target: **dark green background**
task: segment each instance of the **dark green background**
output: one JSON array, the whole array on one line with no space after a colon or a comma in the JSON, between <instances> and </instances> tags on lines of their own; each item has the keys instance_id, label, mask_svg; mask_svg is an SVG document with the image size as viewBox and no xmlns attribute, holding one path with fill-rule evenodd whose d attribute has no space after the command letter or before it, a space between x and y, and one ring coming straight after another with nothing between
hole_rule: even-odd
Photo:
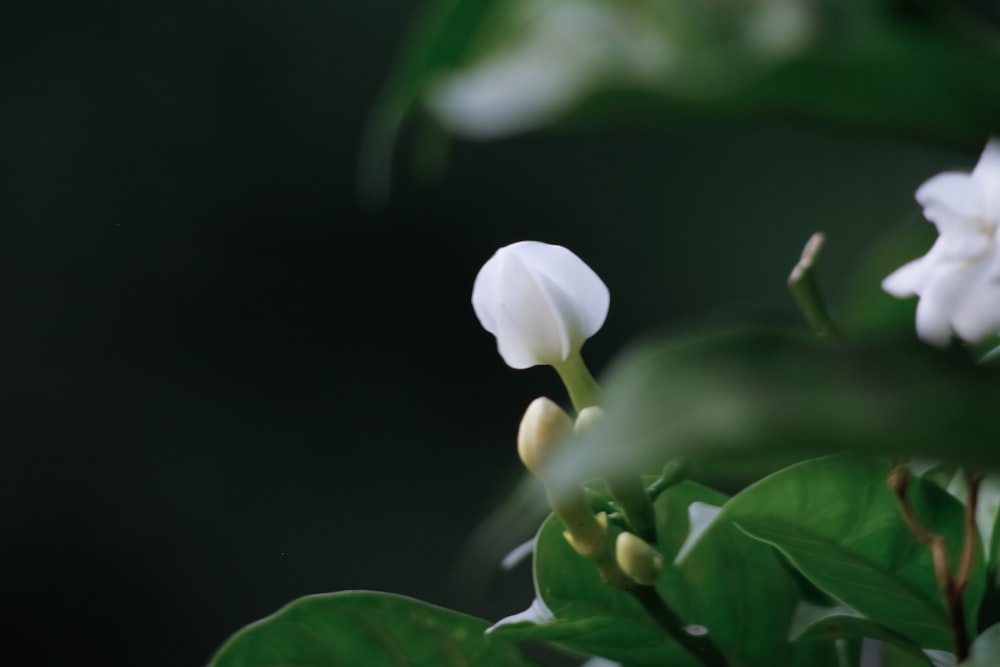
<instances>
[{"instance_id":1,"label":"dark green background","mask_svg":"<svg viewBox=\"0 0 1000 667\"><path fill-rule=\"evenodd\" d=\"M562 131L490 145L457 144L441 180L423 183L409 168L405 136L393 196L384 209L364 209L355 194L361 130L414 9L408 2L295 1L35 2L6 7L5 77L0 115L0 160L4 166L0 263L5 268L0 473L0 602L4 631L2 664L201 665L231 632L303 594L353 588L389 589L494 618L528 604L529 574L495 575L491 561L479 564L488 586L449 583L464 538L519 477L513 442L520 411L539 393L564 398L548 369L515 372L505 367L473 316L468 297L476 270L497 246L526 237L569 245L602 275L613 294L609 324L586 348L595 372L638 335L722 320L795 317L782 283L808 234L820 228L830 235L823 278L835 295L872 240L899 223L918 224L912 192L923 179L947 167L969 168L976 156L937 152L915 143L839 132L778 118L731 125L615 126L600 132Z\"/></svg>"}]
</instances>

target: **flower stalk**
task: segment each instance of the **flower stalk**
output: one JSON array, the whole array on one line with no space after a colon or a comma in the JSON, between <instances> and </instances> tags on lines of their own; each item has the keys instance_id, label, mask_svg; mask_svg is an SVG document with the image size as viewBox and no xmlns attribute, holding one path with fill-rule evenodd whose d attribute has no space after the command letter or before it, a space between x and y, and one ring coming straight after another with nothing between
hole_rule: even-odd
<instances>
[{"instance_id":1,"label":"flower stalk","mask_svg":"<svg viewBox=\"0 0 1000 667\"><path fill-rule=\"evenodd\" d=\"M817 231L808 240L803 250L799 261L793 269L788 279L788 287L807 322L820 339L828 341L840 341L842 336L829 313L817 284L815 265L825 241L825 235Z\"/></svg>"},{"instance_id":2,"label":"flower stalk","mask_svg":"<svg viewBox=\"0 0 1000 667\"><path fill-rule=\"evenodd\" d=\"M601 391L599 385L589 371L578 350L568 356L565 361L552 364L566 388L574 408L578 413L589 407L596 406L601 402Z\"/></svg>"}]
</instances>

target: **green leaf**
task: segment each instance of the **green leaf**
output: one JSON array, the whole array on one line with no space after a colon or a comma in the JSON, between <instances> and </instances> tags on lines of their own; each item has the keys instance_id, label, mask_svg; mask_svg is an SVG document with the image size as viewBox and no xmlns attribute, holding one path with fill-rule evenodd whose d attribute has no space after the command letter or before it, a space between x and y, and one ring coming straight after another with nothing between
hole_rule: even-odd
<instances>
[{"instance_id":1,"label":"green leaf","mask_svg":"<svg viewBox=\"0 0 1000 667\"><path fill-rule=\"evenodd\" d=\"M901 518L896 498L887 487L888 464L856 457L838 456L805 462L775 474L747 488L728 503L717 520L730 520L751 536L776 547L814 585L888 629L902 635L924 649L952 649L949 618L935 578L933 562L929 547L917 541ZM938 486L915 477L910 484L909 498L920 521L945 539L952 568L957 567L963 542L963 509L960 503ZM985 570L982 559L977 557L965 597L968 628L975 630L977 610L985 589Z\"/></svg>"},{"instance_id":2,"label":"green leaf","mask_svg":"<svg viewBox=\"0 0 1000 667\"><path fill-rule=\"evenodd\" d=\"M747 538L732 525L714 524L699 541L691 557L678 567L672 564L689 531L688 508L696 502L718 505L726 501L723 495L692 482L684 482L667 490L657 499L658 545L666 564L657 588L666 601L687 623L704 626L721 650L738 665L834 665L831 645L790 645L787 640L788 625L799 597L798 585L771 548ZM563 526L551 516L539 530L534 565L535 585L539 598L530 612L501 622L492 631L496 636L554 641L568 648L638 667L653 667L664 665L697 667L699 663L663 632L632 597L601 582L593 563L577 555L562 538Z\"/></svg>"},{"instance_id":3,"label":"green leaf","mask_svg":"<svg viewBox=\"0 0 1000 667\"><path fill-rule=\"evenodd\" d=\"M374 667L408 665L432 667L514 667L531 665L509 641L485 636L486 623L478 619L402 596L368 591L348 591L304 597L291 603L274 614L240 630L221 647L210 663L210 667L340 667L347 665Z\"/></svg>"},{"instance_id":4,"label":"green leaf","mask_svg":"<svg viewBox=\"0 0 1000 667\"><path fill-rule=\"evenodd\" d=\"M995 445L1000 427L1000 383L997 374L974 366L968 359L929 348L912 339L845 348L823 345L810 336L776 329L742 328L646 345L629 353L608 372L605 382L606 418L554 461L552 473L555 483L576 484L579 480L624 469L654 472L674 456L688 456L698 477L720 479L733 476L744 480L808 457L844 451L936 458L1000 469L1000 448Z\"/></svg>"},{"instance_id":5,"label":"green leaf","mask_svg":"<svg viewBox=\"0 0 1000 667\"><path fill-rule=\"evenodd\" d=\"M859 612L845 605L838 605L831 607L822 607L804 601L796 611L789 636L793 641L802 640L831 641L847 638L871 638L899 647L912 656L922 665L932 665L931 661L923 652L918 645L905 637L874 622Z\"/></svg>"},{"instance_id":6,"label":"green leaf","mask_svg":"<svg viewBox=\"0 0 1000 667\"><path fill-rule=\"evenodd\" d=\"M435 111L437 118L454 132L480 138L502 136L560 122L637 116L729 118L767 113L802 116L840 125L940 140L976 148L999 125L1000 91L994 82L1000 63L997 28L950 2L897 3L890 0L847 2L840 0L748 0L743 2L707 3L689 0L510 0L500 4L485 0L459 0L431 5L475 17L474 21L439 21L423 24L418 45L405 51L389 94L376 116L399 118L424 106ZM438 49L449 58L427 57ZM448 87L459 94L441 94Z\"/></svg>"}]
</instances>

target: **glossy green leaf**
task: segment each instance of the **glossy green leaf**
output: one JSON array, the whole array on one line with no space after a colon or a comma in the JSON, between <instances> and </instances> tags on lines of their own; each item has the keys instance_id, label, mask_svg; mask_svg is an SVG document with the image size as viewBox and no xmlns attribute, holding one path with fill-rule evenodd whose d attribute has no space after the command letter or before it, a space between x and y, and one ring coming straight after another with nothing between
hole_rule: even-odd
<instances>
[{"instance_id":1,"label":"glossy green leaf","mask_svg":"<svg viewBox=\"0 0 1000 667\"><path fill-rule=\"evenodd\" d=\"M668 489L657 501L659 545L666 567L657 587L667 602L687 623L704 626L721 650L737 665L833 665L832 646L808 643L792 646L787 641L788 626L799 597L798 585L771 548L748 538L732 525L716 524L701 538L693 554L680 568L672 563L689 530L688 511L692 503L722 504L725 496L689 481ZM551 640L576 651L597 655L635 667L652 667L664 665L697 667L699 663L668 637L630 596L603 584L591 562L578 556L563 539L561 522L550 517L539 531L534 566L535 583L539 599L529 613L504 620L491 631L506 638Z\"/></svg>"},{"instance_id":2,"label":"glossy green leaf","mask_svg":"<svg viewBox=\"0 0 1000 667\"><path fill-rule=\"evenodd\" d=\"M346 665L372 667L395 667L402 665L421 667L514 667L531 665L510 642L485 635L486 623L478 619L402 596L368 591L349 591L309 596L293 602L272 615L240 630L221 647L210 663L211 667L342 667Z\"/></svg>"},{"instance_id":3,"label":"glossy green leaf","mask_svg":"<svg viewBox=\"0 0 1000 667\"><path fill-rule=\"evenodd\" d=\"M948 615L936 581L930 549L915 538L901 518L896 499L887 487L888 466L884 463L857 457L837 456L805 462L775 474L742 491L727 504L717 520L729 520L755 538L774 546L817 587L888 629L902 635L924 649L953 649ZM909 498L919 518L946 541L953 569L958 564L963 540L963 509L960 503L938 486L915 477L910 484ZM976 560L965 597L969 631L976 627L976 614L985 589L985 568L981 557Z\"/></svg>"},{"instance_id":4,"label":"glossy green leaf","mask_svg":"<svg viewBox=\"0 0 1000 667\"><path fill-rule=\"evenodd\" d=\"M959 351L951 355L922 345L913 338L847 348L823 345L805 333L756 328L737 329L647 345L629 353L605 377L606 419L553 463L555 481L568 484L619 469L639 469L652 473L674 456L689 456L698 476L716 479L734 475L745 479L812 456L846 451L936 458L1000 468L1000 448L995 445L1000 428L1000 382L996 373L978 368Z\"/></svg>"}]
</instances>

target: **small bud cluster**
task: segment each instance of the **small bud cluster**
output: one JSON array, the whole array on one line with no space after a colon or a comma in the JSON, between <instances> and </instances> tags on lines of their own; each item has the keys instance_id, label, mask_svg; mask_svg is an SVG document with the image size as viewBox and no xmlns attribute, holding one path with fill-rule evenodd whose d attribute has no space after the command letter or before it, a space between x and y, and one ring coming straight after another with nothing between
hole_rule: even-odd
<instances>
[{"instance_id":1,"label":"small bud cluster","mask_svg":"<svg viewBox=\"0 0 1000 667\"><path fill-rule=\"evenodd\" d=\"M622 582L625 576L631 582L646 586L655 585L663 568L663 558L655 548L637 535L627 531L619 533L615 541L613 560L608 558L610 549L608 515L604 512L594 514L582 489L561 490L557 492L547 483L547 491L553 511L565 525L564 538L577 553L598 562L606 579ZM602 418L603 412L599 407L590 407L583 410L574 424L567 413L550 399L542 397L534 400L527 409L520 424L517 441L519 455L526 468L546 483L546 467L572 432L580 433L592 428Z\"/></svg>"}]
</instances>

